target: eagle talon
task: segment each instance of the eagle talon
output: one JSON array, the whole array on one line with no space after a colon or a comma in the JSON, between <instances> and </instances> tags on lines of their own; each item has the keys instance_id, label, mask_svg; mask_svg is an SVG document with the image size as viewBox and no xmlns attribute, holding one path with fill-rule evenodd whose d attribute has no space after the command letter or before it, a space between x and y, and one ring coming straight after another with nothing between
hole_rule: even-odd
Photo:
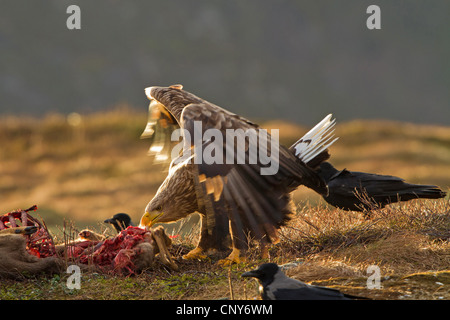
<instances>
[{"instance_id":1,"label":"eagle talon","mask_svg":"<svg viewBox=\"0 0 450 320\"><path fill-rule=\"evenodd\" d=\"M204 253L203 255L203 249L197 247L185 255L182 256L183 259L188 260L203 260L207 259L207 257Z\"/></svg>"},{"instance_id":2,"label":"eagle talon","mask_svg":"<svg viewBox=\"0 0 450 320\"><path fill-rule=\"evenodd\" d=\"M238 249L234 248L233 250L227 258L219 260L218 263L219 265L224 266L229 266L235 263L239 264L240 263L246 263L248 262L246 257L245 256L241 256L241 251Z\"/></svg>"}]
</instances>

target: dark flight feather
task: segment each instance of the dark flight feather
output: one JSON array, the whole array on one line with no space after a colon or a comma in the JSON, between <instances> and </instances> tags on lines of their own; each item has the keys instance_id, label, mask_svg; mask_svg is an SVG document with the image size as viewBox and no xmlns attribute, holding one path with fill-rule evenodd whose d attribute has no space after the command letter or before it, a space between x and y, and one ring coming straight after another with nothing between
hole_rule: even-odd
<instances>
[{"instance_id":1,"label":"dark flight feather","mask_svg":"<svg viewBox=\"0 0 450 320\"><path fill-rule=\"evenodd\" d=\"M329 162L323 162L317 172L328 184L329 194L323 198L330 204L334 206L345 210L360 211L369 210L375 208L381 208L389 204L401 201L405 201L422 198L436 199L445 197L446 193L434 185L429 185L411 184L398 177L386 175L382 175L344 170L338 170L332 166Z\"/></svg>"},{"instance_id":2,"label":"dark flight feather","mask_svg":"<svg viewBox=\"0 0 450 320\"><path fill-rule=\"evenodd\" d=\"M177 182L183 184L194 183L199 212L203 215L201 239L214 243L212 247L220 246L217 241L231 230L231 237L234 247L244 248L243 243L247 242L248 237L267 242L276 241L276 229L287 222L291 213L289 193L299 186L304 185L323 195L327 194L327 186L314 170L301 161L301 152L308 152L308 159L314 160L314 153L321 154L315 165L329 155L320 143L320 135L315 136L316 149L312 151L298 142L294 145L295 151L282 146L272 145L271 136L254 123L204 100L176 86L177 87L153 87L146 89L147 96L151 98L151 105L163 106L169 115L160 110L160 115L169 119L187 132L191 138L202 137L207 129L218 129L224 139L218 142L214 137L207 141L184 140L184 149L195 152L193 158L203 153L206 148L218 152L217 157L222 159L222 164L201 162L185 164L188 170L192 171L193 180ZM255 132L256 136L246 136L241 132L236 139L244 143L244 154L241 159L233 152L233 163L226 164L227 150L236 151L237 146L232 150L230 144L226 144L227 129L240 130L244 132ZM268 167L270 163L264 163L259 156L256 163L250 163L254 150L267 151L278 152L278 169L273 175L262 175L261 170ZM330 115L323 122L328 133L330 129ZM195 132L199 124L201 124L201 132ZM266 144L266 149L257 149ZM165 179L176 179L170 175ZM167 182L166 186L176 185ZM179 170L173 170L175 175Z\"/></svg>"}]
</instances>

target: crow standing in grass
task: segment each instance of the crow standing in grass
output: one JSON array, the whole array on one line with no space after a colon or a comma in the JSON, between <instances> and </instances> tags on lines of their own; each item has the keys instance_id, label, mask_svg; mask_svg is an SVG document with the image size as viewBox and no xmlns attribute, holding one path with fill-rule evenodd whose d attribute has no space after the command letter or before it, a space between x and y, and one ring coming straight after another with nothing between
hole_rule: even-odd
<instances>
[{"instance_id":1,"label":"crow standing in grass","mask_svg":"<svg viewBox=\"0 0 450 320\"><path fill-rule=\"evenodd\" d=\"M273 263L266 263L261 265L258 269L246 272L242 274L242 277L252 277L257 278L260 284L259 291L263 300L343 300L366 299L368 298L357 297L345 294L335 289L310 285L289 277L284 274L277 264Z\"/></svg>"},{"instance_id":2,"label":"crow standing in grass","mask_svg":"<svg viewBox=\"0 0 450 320\"><path fill-rule=\"evenodd\" d=\"M434 185L423 185L406 183L403 179L394 176L373 174L361 172L356 172L345 170L338 170L328 162L322 162L317 171L318 175L327 183L329 193L323 197L325 201L334 206L345 210L358 211L366 211L375 208L382 208L386 205L400 201L406 201L421 198L436 199L445 197L446 193Z\"/></svg>"},{"instance_id":3,"label":"crow standing in grass","mask_svg":"<svg viewBox=\"0 0 450 320\"><path fill-rule=\"evenodd\" d=\"M125 213L116 213L112 218L108 219L105 220L104 223L108 223L112 225L117 230L115 231L120 232L125 229L129 226L133 226L132 220L131 219L129 215Z\"/></svg>"}]
</instances>

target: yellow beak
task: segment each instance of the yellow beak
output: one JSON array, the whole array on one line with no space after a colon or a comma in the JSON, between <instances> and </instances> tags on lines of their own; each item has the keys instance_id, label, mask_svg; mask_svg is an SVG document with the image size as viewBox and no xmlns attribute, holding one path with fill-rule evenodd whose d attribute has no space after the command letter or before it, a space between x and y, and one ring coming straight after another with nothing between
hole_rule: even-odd
<instances>
[{"instance_id":1,"label":"yellow beak","mask_svg":"<svg viewBox=\"0 0 450 320\"><path fill-rule=\"evenodd\" d=\"M154 224L155 224L158 219L163 213L159 211L154 211L150 212L145 212L143 216L141 218L139 227L142 228L149 228Z\"/></svg>"}]
</instances>

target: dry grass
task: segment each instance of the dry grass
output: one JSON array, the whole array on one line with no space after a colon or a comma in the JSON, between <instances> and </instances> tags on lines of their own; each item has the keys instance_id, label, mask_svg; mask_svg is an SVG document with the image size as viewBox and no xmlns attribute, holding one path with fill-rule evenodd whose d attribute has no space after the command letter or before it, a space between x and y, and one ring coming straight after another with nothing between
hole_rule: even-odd
<instances>
[{"instance_id":1,"label":"dry grass","mask_svg":"<svg viewBox=\"0 0 450 320\"><path fill-rule=\"evenodd\" d=\"M303 263L289 271L290 276L315 284L333 286L357 294L379 299L411 298L416 299L439 299L443 297L449 300L450 272L450 200L444 199L435 201L429 200L418 200L389 206L380 210L373 211L370 220L366 220L361 213L346 212L341 210L315 207L299 210L298 215L291 223L282 230L283 240L282 251L284 256L299 257ZM366 283L368 275L367 268L373 264L380 268L383 286L383 290L367 290ZM417 291L409 291L410 282L414 282Z\"/></svg>"},{"instance_id":2,"label":"dry grass","mask_svg":"<svg viewBox=\"0 0 450 320\"><path fill-rule=\"evenodd\" d=\"M136 223L145 205L151 198L166 174L161 166L152 166L146 155L148 142L139 138L147 116L125 109L83 117L82 123L75 127L68 124L65 117L53 115L40 119L10 117L0 120L0 196L3 212L38 204L38 211L58 240L64 241L63 223L74 233L86 227L102 232L109 228L100 222L118 212L128 212ZM450 232L450 204L448 198L436 201L414 201L374 211L368 221L362 214L329 208L320 197L305 188L301 188L293 194L298 206L297 214L291 222L281 230L281 242L270 248L270 260L282 264L293 261L302 262L287 271L288 275L307 282L336 287L346 292L382 299L430 299L449 298ZM82 289L78 291L68 290L65 286L66 275L57 275L50 278L26 279L21 282L1 282L0 299L209 299L230 298L232 292L235 299L257 299L255 282L240 278L241 273L263 262L257 257L257 250L250 252L250 263L223 269L216 264L221 255L206 261L185 261L179 258L196 244L198 233L189 221L171 227L169 233L178 234L172 252L180 265L180 272L169 272L161 264L137 277L121 278L93 273L83 274ZM337 125L336 134L341 138L331 149L333 163L339 168L400 176L413 183L438 184L447 191L450 184L450 128L405 124L382 121L357 121ZM267 123L267 128L279 128L283 145L289 145L302 135L307 129L282 122ZM369 290L366 287L368 265L380 266L383 290Z\"/></svg>"},{"instance_id":3,"label":"dry grass","mask_svg":"<svg viewBox=\"0 0 450 320\"><path fill-rule=\"evenodd\" d=\"M258 255L259 251L255 248L249 252L249 263L225 267L218 266L217 261L228 253L217 254L204 261L185 261L180 257L195 246L199 230L193 231L183 239L176 239L171 251L180 267L179 272L169 271L160 263L137 277L119 277L87 271L83 273L81 290L68 290L65 285L67 275L62 274L51 277L27 278L20 282L2 281L0 298L9 299L181 299L258 299L256 281L240 278L242 272L255 268L261 263L270 261L282 264L297 262L285 272L290 276L309 283L337 288L347 293L378 299L450 299L450 271L448 267L450 263L450 201L446 199L414 201L392 206L373 212L370 220L365 219L361 213L347 212L322 206L299 206L297 214L281 231L281 242L271 247L269 260L261 260ZM366 268L375 264L380 270L382 289L367 289L368 273Z\"/></svg>"}]
</instances>

